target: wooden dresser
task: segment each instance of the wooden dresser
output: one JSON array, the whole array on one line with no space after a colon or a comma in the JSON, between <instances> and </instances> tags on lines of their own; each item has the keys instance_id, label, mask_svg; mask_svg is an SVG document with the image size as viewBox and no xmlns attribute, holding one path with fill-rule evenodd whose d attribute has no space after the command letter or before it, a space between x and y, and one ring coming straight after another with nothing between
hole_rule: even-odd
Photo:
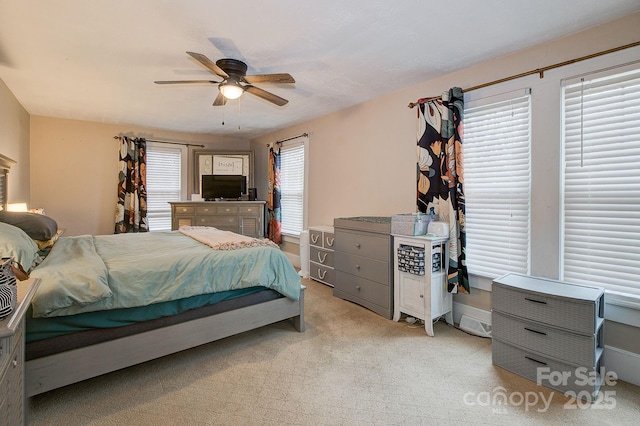
<instances>
[{"instance_id":1,"label":"wooden dresser","mask_svg":"<svg viewBox=\"0 0 640 426\"><path fill-rule=\"evenodd\" d=\"M311 279L324 283L333 287L335 283L334 256L334 228L330 226L311 226L308 228L309 234L309 274Z\"/></svg>"},{"instance_id":2,"label":"wooden dresser","mask_svg":"<svg viewBox=\"0 0 640 426\"><path fill-rule=\"evenodd\" d=\"M18 298L16 306L12 313L0 322L0 425L22 425L26 423L26 412L24 378L25 314L40 283L39 279L31 279L23 282L18 282Z\"/></svg>"},{"instance_id":3,"label":"wooden dresser","mask_svg":"<svg viewBox=\"0 0 640 426\"><path fill-rule=\"evenodd\" d=\"M510 273L494 280L492 288L492 360L494 364L545 386L564 392L568 396L587 400L596 396L602 383L601 371L604 346L604 290L601 288L570 284L554 280Z\"/></svg>"},{"instance_id":4,"label":"wooden dresser","mask_svg":"<svg viewBox=\"0 0 640 426\"><path fill-rule=\"evenodd\" d=\"M336 278L333 292L334 296L359 304L389 319L393 317L393 269L391 261L392 243L392 238L390 234L391 222L391 217L355 217L351 218L334 218L335 243L334 248L334 261Z\"/></svg>"},{"instance_id":5,"label":"wooden dresser","mask_svg":"<svg viewBox=\"0 0 640 426\"><path fill-rule=\"evenodd\" d=\"M265 201L214 201L210 202L183 201L179 202L170 202L172 213L172 230L177 230L181 226L209 226L224 230L229 231L256 238L264 238Z\"/></svg>"}]
</instances>

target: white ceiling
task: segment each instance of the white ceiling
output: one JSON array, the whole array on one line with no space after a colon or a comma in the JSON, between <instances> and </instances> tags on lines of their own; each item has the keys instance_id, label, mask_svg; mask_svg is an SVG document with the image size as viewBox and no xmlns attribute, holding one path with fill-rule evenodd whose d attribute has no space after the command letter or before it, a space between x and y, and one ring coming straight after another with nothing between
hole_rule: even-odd
<instances>
[{"instance_id":1,"label":"white ceiling","mask_svg":"<svg viewBox=\"0 0 640 426\"><path fill-rule=\"evenodd\" d=\"M236 137L251 138L371 99L463 68L639 11L639 0L389 0L245 0L241 2L208 0L0 0L0 78L30 114L198 133L224 134ZM249 74L288 72L296 79L296 84L255 84L291 101L281 108L249 94L220 108L211 106L217 94L217 85L155 85L153 80L216 79L185 51L201 52L213 61L225 57L244 60L249 66Z\"/></svg>"}]
</instances>

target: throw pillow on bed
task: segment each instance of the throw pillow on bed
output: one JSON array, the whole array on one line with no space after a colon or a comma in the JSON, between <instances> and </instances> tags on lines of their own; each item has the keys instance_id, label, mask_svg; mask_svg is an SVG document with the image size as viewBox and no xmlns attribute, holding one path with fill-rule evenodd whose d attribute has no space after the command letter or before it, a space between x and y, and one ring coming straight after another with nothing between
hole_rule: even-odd
<instances>
[{"instance_id":1,"label":"throw pillow on bed","mask_svg":"<svg viewBox=\"0 0 640 426\"><path fill-rule=\"evenodd\" d=\"M17 262L27 274L32 268L35 262L39 260L38 251L38 247L32 238L29 237L22 229L6 223L0 222L0 257L13 257L15 262Z\"/></svg>"},{"instance_id":2,"label":"throw pillow on bed","mask_svg":"<svg viewBox=\"0 0 640 426\"><path fill-rule=\"evenodd\" d=\"M17 227L23 230L32 239L45 241L49 240L55 236L58 230L58 227L56 221L50 217L42 214L23 212L18 212L0 211L0 221Z\"/></svg>"}]
</instances>

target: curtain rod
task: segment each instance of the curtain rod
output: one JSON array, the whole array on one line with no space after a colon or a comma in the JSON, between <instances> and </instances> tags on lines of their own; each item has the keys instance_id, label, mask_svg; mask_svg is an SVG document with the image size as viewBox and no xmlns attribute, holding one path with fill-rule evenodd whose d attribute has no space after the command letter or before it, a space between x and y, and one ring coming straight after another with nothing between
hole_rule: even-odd
<instances>
[{"instance_id":1,"label":"curtain rod","mask_svg":"<svg viewBox=\"0 0 640 426\"><path fill-rule=\"evenodd\" d=\"M171 141L167 141L150 139L144 138L146 141L150 142L159 143L170 144L183 145L189 147L194 146L192 147L197 147L204 148L205 146L206 145L196 144L192 144L183 142ZM120 136L114 136L114 139L120 140L123 138Z\"/></svg>"},{"instance_id":2,"label":"curtain rod","mask_svg":"<svg viewBox=\"0 0 640 426\"><path fill-rule=\"evenodd\" d=\"M283 140L275 141L274 144L278 144L279 145L287 141L295 139L301 137L307 137L310 135L306 132L299 135L284 139ZM270 147L270 144L267 144L267 147Z\"/></svg>"},{"instance_id":3,"label":"curtain rod","mask_svg":"<svg viewBox=\"0 0 640 426\"><path fill-rule=\"evenodd\" d=\"M544 78L544 72L553 69L590 59L640 45L640 41L639 41L592 54L569 60L544 67L514 75L486 83L467 88L461 91L466 92L471 91L497 84L516 79L535 74L539 74L540 78ZM418 105L428 101L440 98L441 96L419 99L418 101L409 103L408 107L413 108Z\"/></svg>"}]
</instances>

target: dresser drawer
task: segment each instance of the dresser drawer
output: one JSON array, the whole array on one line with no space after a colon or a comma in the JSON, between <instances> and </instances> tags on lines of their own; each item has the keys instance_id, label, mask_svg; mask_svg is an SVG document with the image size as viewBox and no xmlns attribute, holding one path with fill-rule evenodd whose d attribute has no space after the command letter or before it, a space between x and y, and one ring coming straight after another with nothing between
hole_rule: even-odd
<instances>
[{"instance_id":1,"label":"dresser drawer","mask_svg":"<svg viewBox=\"0 0 640 426\"><path fill-rule=\"evenodd\" d=\"M216 208L217 207L208 205L206 206L200 206L196 207L196 213L199 215L208 215L215 214L216 212Z\"/></svg>"},{"instance_id":2,"label":"dresser drawer","mask_svg":"<svg viewBox=\"0 0 640 426\"><path fill-rule=\"evenodd\" d=\"M256 206L240 206L239 211L240 214L249 215L254 215L259 214L261 210L260 207Z\"/></svg>"},{"instance_id":3,"label":"dresser drawer","mask_svg":"<svg viewBox=\"0 0 640 426\"><path fill-rule=\"evenodd\" d=\"M567 332L559 329L528 321L494 311L492 315L492 337L534 352L545 354L550 357L573 364L579 365L594 366L603 351L602 326L596 335L586 335Z\"/></svg>"},{"instance_id":4,"label":"dresser drawer","mask_svg":"<svg viewBox=\"0 0 640 426\"><path fill-rule=\"evenodd\" d=\"M309 268L310 278L315 279L313 280L321 281L328 284L333 285L335 284L335 270L332 268L324 266L311 262Z\"/></svg>"},{"instance_id":5,"label":"dresser drawer","mask_svg":"<svg viewBox=\"0 0 640 426\"><path fill-rule=\"evenodd\" d=\"M335 238L333 233L329 233L325 232L323 234L323 247L325 248L332 249L334 248Z\"/></svg>"},{"instance_id":6,"label":"dresser drawer","mask_svg":"<svg viewBox=\"0 0 640 426\"><path fill-rule=\"evenodd\" d=\"M592 395L598 392L601 385L601 379L599 374L601 366L600 362L593 368L581 367L542 356L506 343L494 337L492 341L492 358L493 364L547 387L563 392L571 391L579 398L583 397L578 393L585 391ZM559 379L561 373L568 379L564 380Z\"/></svg>"},{"instance_id":7,"label":"dresser drawer","mask_svg":"<svg viewBox=\"0 0 640 426\"><path fill-rule=\"evenodd\" d=\"M310 248L310 261L321 264L326 266L333 267L334 265L334 252L332 251L319 248L312 246Z\"/></svg>"},{"instance_id":8,"label":"dresser drawer","mask_svg":"<svg viewBox=\"0 0 640 426\"><path fill-rule=\"evenodd\" d=\"M389 286L389 275L390 271L388 262L350 254L341 253L335 257L335 268L341 271L369 280L375 281L385 286Z\"/></svg>"},{"instance_id":9,"label":"dresser drawer","mask_svg":"<svg viewBox=\"0 0 640 426\"><path fill-rule=\"evenodd\" d=\"M11 352L12 336L8 336L0 339L0 374L5 371L10 361L9 360Z\"/></svg>"},{"instance_id":10,"label":"dresser drawer","mask_svg":"<svg viewBox=\"0 0 640 426\"><path fill-rule=\"evenodd\" d=\"M196 226L209 226L219 228L231 228L238 229L239 221L237 216L198 216L196 219Z\"/></svg>"},{"instance_id":11,"label":"dresser drawer","mask_svg":"<svg viewBox=\"0 0 640 426\"><path fill-rule=\"evenodd\" d=\"M391 309L390 296L390 291L389 286L357 276L343 272L340 270L336 270L336 277L335 290L343 292L365 301L370 302L385 309Z\"/></svg>"},{"instance_id":12,"label":"dresser drawer","mask_svg":"<svg viewBox=\"0 0 640 426\"><path fill-rule=\"evenodd\" d=\"M191 214L191 215L195 213L195 210L194 206L175 206L175 213L178 214Z\"/></svg>"},{"instance_id":13,"label":"dresser drawer","mask_svg":"<svg viewBox=\"0 0 640 426\"><path fill-rule=\"evenodd\" d=\"M389 236L363 233L355 231L346 231L342 229L336 232L335 236L334 250L349 254L353 254L383 261L389 262L390 256L390 241Z\"/></svg>"},{"instance_id":14,"label":"dresser drawer","mask_svg":"<svg viewBox=\"0 0 640 426\"><path fill-rule=\"evenodd\" d=\"M311 246L323 247L323 232L318 230L309 230L309 242Z\"/></svg>"},{"instance_id":15,"label":"dresser drawer","mask_svg":"<svg viewBox=\"0 0 640 426\"><path fill-rule=\"evenodd\" d=\"M216 213L219 214L237 214L239 211L239 207L237 206L216 206Z\"/></svg>"},{"instance_id":16,"label":"dresser drawer","mask_svg":"<svg viewBox=\"0 0 640 426\"><path fill-rule=\"evenodd\" d=\"M533 292L499 284L494 281L492 293L492 302L493 310L521 317L527 319L585 334L594 334L599 325L597 319L597 305L589 302Z\"/></svg>"}]
</instances>

